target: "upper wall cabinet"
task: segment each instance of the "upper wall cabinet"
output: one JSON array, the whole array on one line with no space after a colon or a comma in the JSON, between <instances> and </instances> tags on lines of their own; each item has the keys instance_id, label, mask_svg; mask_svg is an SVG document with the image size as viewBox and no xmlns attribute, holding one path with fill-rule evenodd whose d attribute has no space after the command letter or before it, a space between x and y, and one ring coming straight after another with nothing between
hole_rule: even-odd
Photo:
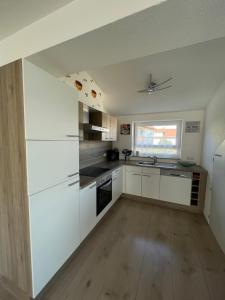
<instances>
[{"instance_id":1,"label":"upper wall cabinet","mask_svg":"<svg viewBox=\"0 0 225 300\"><path fill-rule=\"evenodd\" d=\"M116 141L117 139L117 118L113 116L111 116L103 112L102 123L103 121L102 126L110 130L107 132L102 133L102 140L105 141Z\"/></svg>"},{"instance_id":2,"label":"upper wall cabinet","mask_svg":"<svg viewBox=\"0 0 225 300\"><path fill-rule=\"evenodd\" d=\"M79 136L78 129L78 95L76 91L64 83L24 59L23 64L24 89L25 107L25 129L26 139L31 140L64 140L75 139Z\"/></svg>"}]
</instances>

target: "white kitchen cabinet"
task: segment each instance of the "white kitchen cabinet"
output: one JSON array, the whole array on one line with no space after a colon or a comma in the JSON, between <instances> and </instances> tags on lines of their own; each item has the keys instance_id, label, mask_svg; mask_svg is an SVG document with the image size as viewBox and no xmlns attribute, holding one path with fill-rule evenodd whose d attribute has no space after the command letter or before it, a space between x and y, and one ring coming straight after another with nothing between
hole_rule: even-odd
<instances>
[{"instance_id":1,"label":"white kitchen cabinet","mask_svg":"<svg viewBox=\"0 0 225 300\"><path fill-rule=\"evenodd\" d=\"M79 174L79 141L26 141L27 157L27 162L28 184L28 191L29 195L33 194L67 180L70 178Z\"/></svg>"},{"instance_id":2,"label":"white kitchen cabinet","mask_svg":"<svg viewBox=\"0 0 225 300\"><path fill-rule=\"evenodd\" d=\"M160 179L160 200L166 201L168 202L180 204L185 205L190 205L191 196L192 180L191 178L180 177L176 176L168 176L162 175Z\"/></svg>"},{"instance_id":3,"label":"white kitchen cabinet","mask_svg":"<svg viewBox=\"0 0 225 300\"><path fill-rule=\"evenodd\" d=\"M119 198L123 192L123 167L120 167L112 172L112 202L115 203Z\"/></svg>"},{"instance_id":4,"label":"white kitchen cabinet","mask_svg":"<svg viewBox=\"0 0 225 300\"><path fill-rule=\"evenodd\" d=\"M82 242L85 238L90 232L94 227L96 224L97 219L96 218L96 182L95 182L80 190L80 238Z\"/></svg>"},{"instance_id":5,"label":"white kitchen cabinet","mask_svg":"<svg viewBox=\"0 0 225 300\"><path fill-rule=\"evenodd\" d=\"M145 197L155 199L159 199L160 180L160 175L152 174L143 174L142 177L142 196Z\"/></svg>"},{"instance_id":6,"label":"white kitchen cabinet","mask_svg":"<svg viewBox=\"0 0 225 300\"><path fill-rule=\"evenodd\" d=\"M34 195L29 198L30 228L31 251L32 267L33 297L36 297L37 295L70 256L78 246L80 242L79 221L79 177L76 178Z\"/></svg>"},{"instance_id":7,"label":"white kitchen cabinet","mask_svg":"<svg viewBox=\"0 0 225 300\"><path fill-rule=\"evenodd\" d=\"M23 75L25 119L25 133L26 139L35 140L64 140L73 139L79 135L78 130L78 95L75 90L51 75L36 66L25 60L23 62Z\"/></svg>"},{"instance_id":8,"label":"white kitchen cabinet","mask_svg":"<svg viewBox=\"0 0 225 300\"><path fill-rule=\"evenodd\" d=\"M139 173L127 172L126 175L126 193L129 194L134 195L141 196L141 174Z\"/></svg>"}]
</instances>

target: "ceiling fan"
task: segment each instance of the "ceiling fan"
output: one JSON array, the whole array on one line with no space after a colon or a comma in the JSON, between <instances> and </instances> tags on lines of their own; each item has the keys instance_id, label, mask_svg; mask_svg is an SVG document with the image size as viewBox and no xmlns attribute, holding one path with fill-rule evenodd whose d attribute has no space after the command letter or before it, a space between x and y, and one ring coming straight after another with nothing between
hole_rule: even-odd
<instances>
[{"instance_id":1,"label":"ceiling fan","mask_svg":"<svg viewBox=\"0 0 225 300\"><path fill-rule=\"evenodd\" d=\"M170 88L171 86L172 88L172 85L164 86L163 85L168 82L172 80L173 79L172 77L164 81L159 83L154 83L156 82L152 81L152 75L150 72L150 80L149 84L147 88L143 90L139 90L138 93L147 93L149 94L159 91Z\"/></svg>"}]
</instances>

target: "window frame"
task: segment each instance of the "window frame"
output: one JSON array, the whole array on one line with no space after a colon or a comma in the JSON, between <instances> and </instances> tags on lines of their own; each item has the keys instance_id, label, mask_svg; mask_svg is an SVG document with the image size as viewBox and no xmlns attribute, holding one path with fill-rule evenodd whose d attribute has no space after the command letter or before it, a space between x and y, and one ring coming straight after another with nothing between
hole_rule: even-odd
<instances>
[{"instance_id":1,"label":"window frame","mask_svg":"<svg viewBox=\"0 0 225 300\"><path fill-rule=\"evenodd\" d=\"M157 156L158 158L167 159L179 159L181 158L182 148L183 127L183 120L179 120L175 119L177 120L157 120L133 121L132 124L133 129L132 132L132 145L133 155L136 156L136 152L135 148L136 148L135 144L136 140L136 126L137 124L146 125L160 126L165 125L177 125L177 136L176 134L177 140L177 145L176 150L177 148L177 154L175 155L164 154L162 155L156 155L152 153L138 155L141 157L150 157Z\"/></svg>"}]
</instances>

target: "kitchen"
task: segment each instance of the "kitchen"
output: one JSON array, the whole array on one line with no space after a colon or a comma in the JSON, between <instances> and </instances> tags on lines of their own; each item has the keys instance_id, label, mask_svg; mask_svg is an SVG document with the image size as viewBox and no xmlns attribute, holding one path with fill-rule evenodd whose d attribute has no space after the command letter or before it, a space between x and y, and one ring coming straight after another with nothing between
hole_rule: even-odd
<instances>
[{"instance_id":1,"label":"kitchen","mask_svg":"<svg viewBox=\"0 0 225 300\"><path fill-rule=\"evenodd\" d=\"M152 44L144 43L144 34L140 36L143 46L138 43L133 54L132 49L127 52L127 45L133 41L133 35L139 38L139 28L149 28L152 15L161 16L166 12L172 16L173 4L165 2L72 39L45 48L10 61L0 67L0 123L1 149L0 164L2 172L0 183L0 295L3 300L30 299L48 300L81 299L224 299L225 262L224 215L224 129L225 33L221 36L212 35L210 39L186 41L179 38L180 47L151 49ZM206 21L198 10L193 26ZM186 13L184 2L179 8L181 13ZM205 28L199 25L199 29L204 37ZM116 46L112 55L111 47L117 41ZM164 42L163 36L159 36L159 41ZM218 2L221 11L224 4ZM215 23L211 31L218 29ZM92 53L85 50L94 48ZM194 10L190 7L190 16Z\"/></svg>"}]
</instances>

